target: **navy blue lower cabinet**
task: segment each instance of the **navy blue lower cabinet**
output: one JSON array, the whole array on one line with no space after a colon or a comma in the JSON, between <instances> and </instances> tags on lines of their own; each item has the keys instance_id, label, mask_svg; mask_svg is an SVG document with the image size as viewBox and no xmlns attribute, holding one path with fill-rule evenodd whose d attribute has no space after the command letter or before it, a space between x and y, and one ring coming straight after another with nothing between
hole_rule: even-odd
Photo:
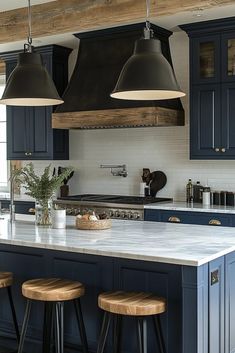
<instances>
[{"instance_id":1,"label":"navy blue lower cabinet","mask_svg":"<svg viewBox=\"0 0 235 353\"><path fill-rule=\"evenodd\" d=\"M197 224L213 226L235 226L235 215L229 214L208 213L206 212L182 211L160 210L146 209L145 211L144 220L147 221L165 222L174 223L193 224Z\"/></svg>"},{"instance_id":2,"label":"navy blue lower cabinet","mask_svg":"<svg viewBox=\"0 0 235 353\"><path fill-rule=\"evenodd\" d=\"M35 202L27 201L14 201L15 208L15 212L21 214L32 214L31 210L35 208ZM4 209L9 209L10 201L8 200L0 200L1 204L1 208Z\"/></svg>"},{"instance_id":3,"label":"navy blue lower cabinet","mask_svg":"<svg viewBox=\"0 0 235 353\"><path fill-rule=\"evenodd\" d=\"M97 306L97 298L100 292L111 290L142 291L150 291L167 299L167 312L162 315L163 333L168 353L224 353L224 345L223 335L230 337L225 353L233 353L235 346L235 340L233 332L235 317L235 282L234 278L235 264L235 254L226 256L226 264L224 268L224 256L200 267L175 265L80 254L49 250L7 245L0 244L0 270L14 272L13 297L19 322L22 324L26 301L21 295L21 285L23 281L34 278L43 277L58 277L81 281L86 285L86 292L83 298L81 299L90 352L95 352L101 327L102 312ZM29 325L25 353L32 353L32 347L29 342L33 342L33 349L34 353L42 352L40 344L42 335L43 309L42 303L35 303ZM65 342L72 352L78 351L80 346L80 339L78 333L73 310L71 304L66 302L65 319ZM126 353L138 352L135 328L133 318L124 318L123 329L122 351ZM0 333L9 336L14 334L10 309L7 302L7 298L1 289L0 294ZM151 325L149 325L148 334L148 353L159 353ZM112 351L112 330L111 328L106 352ZM224 301L224 281L226 281L225 297L230 301Z\"/></svg>"}]
</instances>

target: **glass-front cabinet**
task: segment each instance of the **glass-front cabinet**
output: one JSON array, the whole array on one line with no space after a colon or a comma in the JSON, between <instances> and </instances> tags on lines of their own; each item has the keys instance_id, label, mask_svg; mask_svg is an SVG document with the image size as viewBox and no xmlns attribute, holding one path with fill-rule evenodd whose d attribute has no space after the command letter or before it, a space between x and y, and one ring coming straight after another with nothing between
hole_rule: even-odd
<instances>
[{"instance_id":1,"label":"glass-front cabinet","mask_svg":"<svg viewBox=\"0 0 235 353\"><path fill-rule=\"evenodd\" d=\"M219 58L220 48L220 42L217 36L209 36L207 37L199 38L195 38L192 44L192 52L193 64L191 68L192 77L193 79L193 83L198 84L205 83L220 82L220 62Z\"/></svg>"},{"instance_id":2,"label":"glass-front cabinet","mask_svg":"<svg viewBox=\"0 0 235 353\"><path fill-rule=\"evenodd\" d=\"M225 34L221 36L221 55L222 71L221 80L224 81L235 81L235 33L233 32L234 33Z\"/></svg>"}]
</instances>

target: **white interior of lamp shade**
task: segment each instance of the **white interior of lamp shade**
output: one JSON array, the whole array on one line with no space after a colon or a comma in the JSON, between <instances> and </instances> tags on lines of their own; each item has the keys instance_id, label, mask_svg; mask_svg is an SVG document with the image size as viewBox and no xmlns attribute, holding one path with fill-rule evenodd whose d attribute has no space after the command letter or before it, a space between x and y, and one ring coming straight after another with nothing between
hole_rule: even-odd
<instances>
[{"instance_id":1,"label":"white interior of lamp shade","mask_svg":"<svg viewBox=\"0 0 235 353\"><path fill-rule=\"evenodd\" d=\"M136 90L134 91L123 91L111 93L110 96L113 98L131 100L157 100L172 99L181 97L185 96L185 93L181 91L160 90Z\"/></svg>"},{"instance_id":2,"label":"white interior of lamp shade","mask_svg":"<svg viewBox=\"0 0 235 353\"><path fill-rule=\"evenodd\" d=\"M12 106L49 106L62 104L65 101L57 99L41 98L10 98L8 99L0 99L0 104L2 104Z\"/></svg>"}]
</instances>

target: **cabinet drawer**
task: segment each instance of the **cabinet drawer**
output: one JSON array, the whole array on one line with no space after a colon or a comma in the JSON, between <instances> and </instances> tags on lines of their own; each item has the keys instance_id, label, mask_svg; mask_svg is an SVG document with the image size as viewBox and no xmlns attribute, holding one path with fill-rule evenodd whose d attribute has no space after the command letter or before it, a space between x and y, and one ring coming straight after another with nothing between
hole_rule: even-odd
<instances>
[{"instance_id":1,"label":"cabinet drawer","mask_svg":"<svg viewBox=\"0 0 235 353\"><path fill-rule=\"evenodd\" d=\"M26 201L16 201L14 202L15 208L15 212L19 214L33 214L30 211L30 209L34 209L35 208L35 204L34 202ZM0 200L1 202L1 208L8 209L9 209L10 201L6 200Z\"/></svg>"},{"instance_id":2,"label":"cabinet drawer","mask_svg":"<svg viewBox=\"0 0 235 353\"><path fill-rule=\"evenodd\" d=\"M191 212L176 211L150 210L146 210L145 215L145 220L148 221L165 222L174 223L193 224L197 224L215 226L232 226L232 219L231 215L227 215L215 213Z\"/></svg>"}]
</instances>

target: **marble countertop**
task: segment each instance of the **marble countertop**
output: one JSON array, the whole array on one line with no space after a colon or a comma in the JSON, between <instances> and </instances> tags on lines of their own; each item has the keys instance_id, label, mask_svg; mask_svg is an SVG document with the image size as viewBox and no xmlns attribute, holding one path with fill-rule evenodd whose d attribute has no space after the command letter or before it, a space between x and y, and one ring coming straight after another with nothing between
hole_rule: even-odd
<instances>
[{"instance_id":1,"label":"marble countertop","mask_svg":"<svg viewBox=\"0 0 235 353\"><path fill-rule=\"evenodd\" d=\"M191 203L189 204L185 202L158 202L160 203L155 203L149 204L144 206L145 209L154 209L165 210L186 211L203 212L216 213L235 214L235 207L231 206L221 206L217 205L203 206L203 204L197 203Z\"/></svg>"},{"instance_id":2,"label":"marble countertop","mask_svg":"<svg viewBox=\"0 0 235 353\"><path fill-rule=\"evenodd\" d=\"M98 255L156 262L195 266L201 265L235 250L235 229L227 227L216 227L196 225L175 224L152 222L113 220L112 228L108 230L92 231L78 230L74 228L75 217L68 217L68 222L67 229L56 229L36 227L32 221L18 221L12 224L5 218L1 216L0 223L0 244L6 244L71 252ZM32 218L24 216L26 220Z\"/></svg>"}]
</instances>

